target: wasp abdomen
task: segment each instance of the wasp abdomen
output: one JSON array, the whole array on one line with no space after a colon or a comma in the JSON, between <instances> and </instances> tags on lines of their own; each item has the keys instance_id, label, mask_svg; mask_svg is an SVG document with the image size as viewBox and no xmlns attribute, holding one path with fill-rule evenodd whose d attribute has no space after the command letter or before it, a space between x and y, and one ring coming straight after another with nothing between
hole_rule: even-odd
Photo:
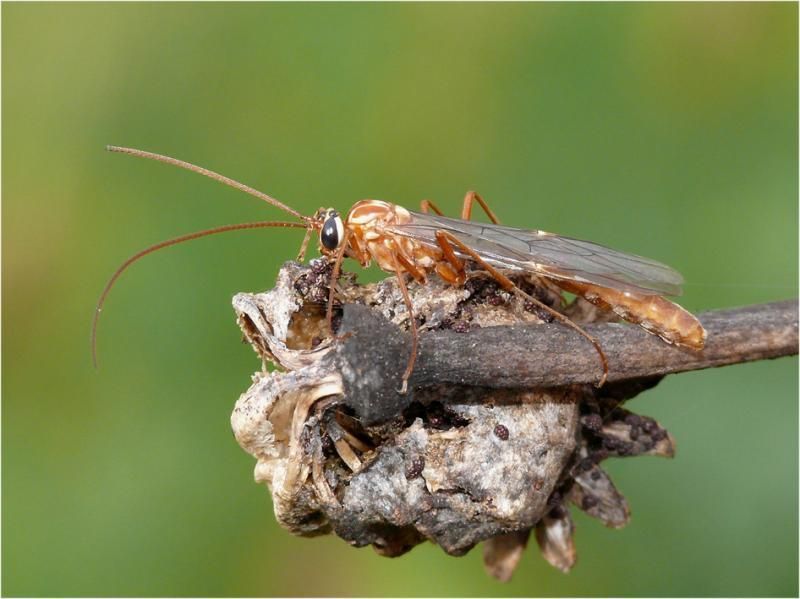
<instances>
[{"instance_id":1,"label":"wasp abdomen","mask_svg":"<svg viewBox=\"0 0 800 599\"><path fill-rule=\"evenodd\" d=\"M598 307L611 310L621 318L639 326L671 344L696 350L702 350L705 344L706 332L699 320L685 309L661 296L639 294L582 283L554 280L553 282L567 291L581 296Z\"/></svg>"}]
</instances>

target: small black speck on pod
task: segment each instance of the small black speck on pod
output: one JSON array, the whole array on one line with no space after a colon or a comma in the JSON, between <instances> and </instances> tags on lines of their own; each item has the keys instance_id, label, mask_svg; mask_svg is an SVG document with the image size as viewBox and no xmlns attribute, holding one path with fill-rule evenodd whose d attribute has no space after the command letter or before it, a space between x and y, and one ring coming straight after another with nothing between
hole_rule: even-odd
<instances>
[{"instance_id":1,"label":"small black speck on pod","mask_svg":"<svg viewBox=\"0 0 800 599\"><path fill-rule=\"evenodd\" d=\"M603 422L602 417L598 414L588 414L581 417L581 421L584 427L590 431L594 432L598 432L602 428Z\"/></svg>"},{"instance_id":2,"label":"small black speck on pod","mask_svg":"<svg viewBox=\"0 0 800 599\"><path fill-rule=\"evenodd\" d=\"M643 419L641 426L645 434L651 435L656 429L657 431L658 426L654 420L650 419Z\"/></svg>"},{"instance_id":3,"label":"small black speck on pod","mask_svg":"<svg viewBox=\"0 0 800 599\"><path fill-rule=\"evenodd\" d=\"M326 274L330 270L332 270L332 267L328 260L321 259L317 259L315 260L311 260L309 265L312 272L316 274Z\"/></svg>"},{"instance_id":4,"label":"small black speck on pod","mask_svg":"<svg viewBox=\"0 0 800 599\"><path fill-rule=\"evenodd\" d=\"M470 328L471 328L469 322L462 320L458 320L452 325L451 330L452 330L458 333L464 333L469 332Z\"/></svg>"},{"instance_id":5,"label":"small black speck on pod","mask_svg":"<svg viewBox=\"0 0 800 599\"><path fill-rule=\"evenodd\" d=\"M507 427L501 424L497 424L494 429L494 434L500 439L504 441L508 440L509 436L509 431Z\"/></svg>"},{"instance_id":6,"label":"small black speck on pod","mask_svg":"<svg viewBox=\"0 0 800 599\"><path fill-rule=\"evenodd\" d=\"M333 441L328 434L324 434L321 438L322 449L324 454L328 456L332 455L335 450L335 446Z\"/></svg>"},{"instance_id":7,"label":"small black speck on pod","mask_svg":"<svg viewBox=\"0 0 800 599\"><path fill-rule=\"evenodd\" d=\"M617 453L621 456L633 455L635 447L633 443L629 442L622 441L618 443Z\"/></svg>"},{"instance_id":8,"label":"small black speck on pod","mask_svg":"<svg viewBox=\"0 0 800 599\"><path fill-rule=\"evenodd\" d=\"M643 420L641 416L632 413L628 413L624 419L625 423L632 427L639 427Z\"/></svg>"},{"instance_id":9,"label":"small black speck on pod","mask_svg":"<svg viewBox=\"0 0 800 599\"><path fill-rule=\"evenodd\" d=\"M592 508L598 505L599 501L597 498L591 495L587 495L583 497L581 504L582 509L587 510Z\"/></svg>"},{"instance_id":10,"label":"small black speck on pod","mask_svg":"<svg viewBox=\"0 0 800 599\"><path fill-rule=\"evenodd\" d=\"M661 429L656 429L651 433L651 437L653 441L660 441L666 438L667 434L665 430Z\"/></svg>"},{"instance_id":11,"label":"small black speck on pod","mask_svg":"<svg viewBox=\"0 0 800 599\"><path fill-rule=\"evenodd\" d=\"M405 475L406 479L409 480L415 479L421 475L424 469L425 465L425 460L423 456L418 456L411 461L411 463L406 466Z\"/></svg>"},{"instance_id":12,"label":"small black speck on pod","mask_svg":"<svg viewBox=\"0 0 800 599\"><path fill-rule=\"evenodd\" d=\"M619 441L612 437L607 437L603 438L603 447L609 451L616 451L619 446Z\"/></svg>"},{"instance_id":13,"label":"small black speck on pod","mask_svg":"<svg viewBox=\"0 0 800 599\"><path fill-rule=\"evenodd\" d=\"M547 501L547 505L551 507L557 506L562 502L563 496L560 491L554 491L550 496Z\"/></svg>"}]
</instances>

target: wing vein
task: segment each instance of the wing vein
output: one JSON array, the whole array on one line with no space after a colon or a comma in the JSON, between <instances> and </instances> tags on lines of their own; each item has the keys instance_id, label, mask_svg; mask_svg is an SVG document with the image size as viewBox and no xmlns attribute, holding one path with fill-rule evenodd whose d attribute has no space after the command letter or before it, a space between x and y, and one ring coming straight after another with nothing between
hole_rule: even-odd
<instances>
[{"instance_id":1,"label":"wing vein","mask_svg":"<svg viewBox=\"0 0 800 599\"><path fill-rule=\"evenodd\" d=\"M436 247L436 230L444 230L456 236L493 266L511 270L524 270L555 279L571 280L643 294L658 295L680 295L683 279L677 271L659 262L640 256L617 251L598 244L544 232L461 220L430 214L412 213L412 221L406 224L391 226L390 232L413 239L428 246ZM468 261L470 256L460 255Z\"/></svg>"}]
</instances>

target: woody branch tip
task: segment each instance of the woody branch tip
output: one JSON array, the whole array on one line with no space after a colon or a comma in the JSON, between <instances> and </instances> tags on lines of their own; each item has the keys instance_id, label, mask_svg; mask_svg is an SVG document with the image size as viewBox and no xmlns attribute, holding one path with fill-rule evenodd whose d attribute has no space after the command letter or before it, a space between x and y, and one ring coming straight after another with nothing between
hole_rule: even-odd
<instances>
[{"instance_id":1,"label":"woody branch tip","mask_svg":"<svg viewBox=\"0 0 800 599\"><path fill-rule=\"evenodd\" d=\"M429 332L420 336L419 356L410 385L417 388L440 384L452 384L501 388L549 387L596 382L598 375L596 351L585 339L559 324L530 324L478 328L465 333L446 330ZM708 333L705 349L698 352L669 345L639 328L625 324L597 324L585 326L587 332L598 340L608 358L610 382L649 377L798 354L798 304L797 299L737 308L708 311L698 316ZM351 306L344 306L346 327L354 332L339 351L345 361L361 364L361 372L366 368L381 369L386 363L403 363L403 343L387 343L383 352L375 342L364 348L366 337L375 338L375 324L371 322L369 335L358 334L366 313ZM397 334L396 327L384 320L385 339Z\"/></svg>"}]
</instances>

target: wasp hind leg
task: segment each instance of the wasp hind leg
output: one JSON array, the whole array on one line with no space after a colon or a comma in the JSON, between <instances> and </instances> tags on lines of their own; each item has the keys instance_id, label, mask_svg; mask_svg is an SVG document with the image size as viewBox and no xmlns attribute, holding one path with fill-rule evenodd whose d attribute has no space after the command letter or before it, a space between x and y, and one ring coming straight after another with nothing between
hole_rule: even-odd
<instances>
[{"instance_id":1,"label":"wasp hind leg","mask_svg":"<svg viewBox=\"0 0 800 599\"><path fill-rule=\"evenodd\" d=\"M465 196L462 209L461 218L463 220L471 220L471 213L473 204L477 202L491 221L495 224L499 224L499 220L482 197L476 191L469 191Z\"/></svg>"},{"instance_id":2,"label":"wasp hind leg","mask_svg":"<svg viewBox=\"0 0 800 599\"><path fill-rule=\"evenodd\" d=\"M436 238L446 260L455 267L455 262L460 263L463 270L463 261L456 256L452 246L456 246L459 250L468 255L502 286L506 290L534 304L548 313L560 322L572 328L592 343L599 356L602 367L602 374L595 386L599 388L605 384L608 376L608 364L606 356L597 340L589 334L578 325L562 314L519 288L513 281L486 262L480 255L465 244L453 234L439 229L436 233Z\"/></svg>"},{"instance_id":3,"label":"wasp hind leg","mask_svg":"<svg viewBox=\"0 0 800 599\"><path fill-rule=\"evenodd\" d=\"M499 224L499 220L482 197L476 191L469 191L465 196L463 202L461 216L461 220L471 220L472 205L477 202L491 221L495 224ZM426 199L421 201L420 206L421 212L426 214L433 212L443 217L444 214L433 201Z\"/></svg>"}]
</instances>

